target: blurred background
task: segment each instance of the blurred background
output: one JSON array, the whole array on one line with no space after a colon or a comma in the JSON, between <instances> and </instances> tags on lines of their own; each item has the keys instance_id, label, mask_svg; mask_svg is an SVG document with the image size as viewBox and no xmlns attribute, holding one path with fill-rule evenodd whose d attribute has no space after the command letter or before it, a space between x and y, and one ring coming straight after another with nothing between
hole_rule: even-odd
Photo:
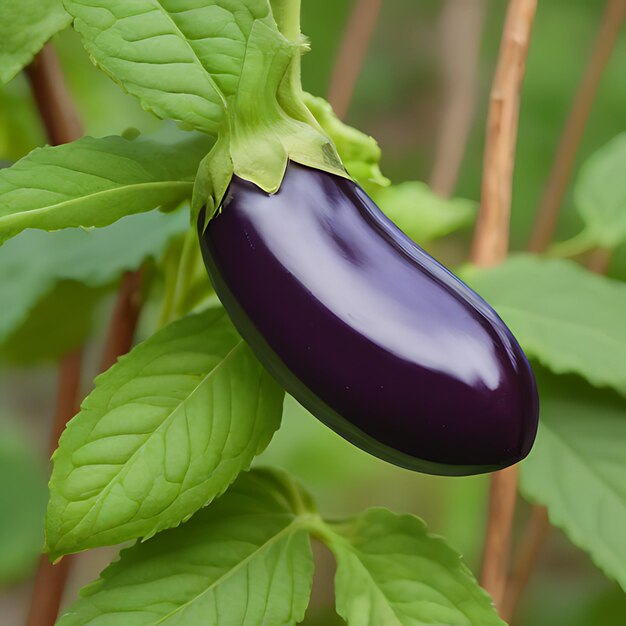
<instances>
[{"instance_id":1,"label":"blurred background","mask_svg":"<svg viewBox=\"0 0 626 626\"><path fill-rule=\"evenodd\" d=\"M506 6L503 0L384 0L345 120L376 138L382 149L382 170L392 181L423 180L465 199L479 200L483 147L488 99ZM46 500L48 443L55 397L56 371L52 357L73 339L66 334L93 331L87 352L89 372L94 373L101 330L112 303L116 280L95 289L59 282L44 300L32 305L19 329L0 339L0 625L23 624L30 599L33 573L42 543L42 518ZM488 480L484 477L450 479L418 475L393 467L349 446L288 398L283 426L258 462L282 466L298 476L317 499L324 514L338 517L375 505L418 514L433 532L445 536L475 573L479 572ZM524 85L513 194L512 248L524 250L563 126L601 22L604 3L591 0L540 0ZM626 596L557 530L553 530L519 611L518 626L625 626ZM76 35L68 30L53 40L88 135L118 134L132 126L147 134L163 125L92 66ZM313 94L327 96L352 2L348 0L302 0L303 31L311 40L312 50L303 61L303 86ZM626 127L626 31L622 32L605 69L577 157L577 165ZM0 89L0 161L12 163L46 140L24 75ZM439 159L444 148L447 114L457 98L463 99L465 113L471 121L467 144L455 186L447 181ZM320 548L315 548L318 567L314 596L305 624L330 626L342 623L334 614L332 592L332 559ZM77 558L66 592L68 601L115 556L117 549L102 549ZM451 266L467 258L471 228L433 243L429 250ZM557 237L566 239L581 229L568 193L562 208ZM8 298L25 298L29 278L27 273L0 295L0 332ZM619 249L611 262L610 275L626 278L626 249ZM29 352L29 340L40 332L43 323L51 344ZM16 272L3 248L0 252L0 281ZM475 63L471 55L458 67L458 46L471 46L478 41ZM518 508L519 527L528 515L527 504ZM148 329L152 313L149 306L141 323Z\"/></svg>"}]
</instances>

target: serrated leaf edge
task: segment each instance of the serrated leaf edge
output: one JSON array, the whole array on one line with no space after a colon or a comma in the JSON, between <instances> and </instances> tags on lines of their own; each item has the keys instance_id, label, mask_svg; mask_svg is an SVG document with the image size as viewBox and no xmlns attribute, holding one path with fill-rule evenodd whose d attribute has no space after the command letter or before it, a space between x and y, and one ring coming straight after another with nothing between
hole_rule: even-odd
<instances>
[{"instance_id":1,"label":"serrated leaf edge","mask_svg":"<svg viewBox=\"0 0 626 626\"><path fill-rule=\"evenodd\" d=\"M239 350L247 345L241 338L231 349L198 383L191 392L187 395L183 401L173 407L168 415L150 435L133 453L120 469L120 471L129 464L151 439L155 434L168 424L172 417L197 391L208 380ZM77 530L87 517L109 492L119 476L119 471L102 489L82 518L80 522L58 538L54 544L61 545L65 539ZM57 553L46 541L45 551L55 556L65 554L65 552ZM157 524L152 532L145 535L144 540L148 539L162 528ZM56 491L56 487L51 480L50 487L50 492ZM60 449L58 447L52 457L53 461ZM224 490L228 489L228 484Z\"/></svg>"}]
</instances>

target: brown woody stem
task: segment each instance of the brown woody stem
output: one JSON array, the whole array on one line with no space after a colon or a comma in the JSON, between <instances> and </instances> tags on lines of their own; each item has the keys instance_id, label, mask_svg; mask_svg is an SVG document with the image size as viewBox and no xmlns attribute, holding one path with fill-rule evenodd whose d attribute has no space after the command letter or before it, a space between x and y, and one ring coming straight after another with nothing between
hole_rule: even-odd
<instances>
[{"instance_id":1,"label":"brown woody stem","mask_svg":"<svg viewBox=\"0 0 626 626\"><path fill-rule=\"evenodd\" d=\"M512 571L508 582L501 612L503 619L508 622L513 618L518 605L531 577L535 565L550 531L550 525L546 507L539 505L534 505L519 546Z\"/></svg>"},{"instance_id":2,"label":"brown woody stem","mask_svg":"<svg viewBox=\"0 0 626 626\"><path fill-rule=\"evenodd\" d=\"M605 68L609 60L626 14L626 0L608 0L599 30L583 76L573 101L572 107L560 140L554 162L538 210L528 249L533 252L542 252L546 250L553 238L561 205L572 174L579 145Z\"/></svg>"},{"instance_id":3,"label":"brown woody stem","mask_svg":"<svg viewBox=\"0 0 626 626\"><path fill-rule=\"evenodd\" d=\"M481 205L474 240L472 255L473 263L480 266L491 266L499 264L506 258L508 249L512 186L521 92L533 21L536 8L536 0L510 0L494 79L491 90L481 192Z\"/></svg>"},{"instance_id":4,"label":"brown woody stem","mask_svg":"<svg viewBox=\"0 0 626 626\"><path fill-rule=\"evenodd\" d=\"M583 76L573 101L572 107L560 140L553 166L540 204L529 244L529 251L544 252L550 244L555 232L559 212L573 169L576 156L602 75L610 57L626 14L626 0L608 0L597 36ZM502 613L503 618L508 621L512 620L525 590L530 580L543 546L549 534L550 526L547 510L543 505L534 505L523 535L506 590ZM612 254L610 250L600 248L592 252L588 259L588 269L604 275L608 269Z\"/></svg>"},{"instance_id":5,"label":"brown woody stem","mask_svg":"<svg viewBox=\"0 0 626 626\"><path fill-rule=\"evenodd\" d=\"M66 86L55 50L49 42L38 54L26 71L37 108L49 141L53 146L70 142L82 136L82 127ZM56 620L65 585L70 570L72 559L66 559L60 564L56 566L51 565L46 555L41 555L36 575L32 602L27 620L27 626L52 626ZM56 409L49 441L50 454L56 449L59 438L67 422L76 413L79 395L82 359L81 350L77 350L63 357L59 365Z\"/></svg>"},{"instance_id":6,"label":"brown woody stem","mask_svg":"<svg viewBox=\"0 0 626 626\"><path fill-rule=\"evenodd\" d=\"M141 291L142 273L140 269L136 271L128 272L123 276L119 289L115 306L110 323L101 358L100 367L101 372L106 371L116 362L119 357L127 353L131 348L142 304L141 297Z\"/></svg>"},{"instance_id":7,"label":"brown woody stem","mask_svg":"<svg viewBox=\"0 0 626 626\"><path fill-rule=\"evenodd\" d=\"M27 70L34 98L50 143L56 145L73 141L81 136L82 132L80 121L66 86L56 53L51 44L46 44ZM101 370L107 369L118 357L130 349L140 308L139 290L141 279L141 272L128 272L123 279L109 329L101 362ZM35 579L33 595L26 626L53 626L56 620L67 580L74 557L66 557L56 565L51 564L46 555L41 555ZM50 451L55 451L60 436L66 424L77 413L80 394L81 350L76 350L63 358L59 366L59 379L54 423L50 436Z\"/></svg>"},{"instance_id":8,"label":"brown woody stem","mask_svg":"<svg viewBox=\"0 0 626 626\"><path fill-rule=\"evenodd\" d=\"M503 605L502 616L505 620L509 621L513 619L518 605L529 582L540 554L549 534L550 526L547 509L542 505L534 505L527 523L507 586ZM598 248L589 256L587 264L588 269L599 274L606 274L612 257L613 251L605 248Z\"/></svg>"},{"instance_id":9,"label":"brown woody stem","mask_svg":"<svg viewBox=\"0 0 626 626\"><path fill-rule=\"evenodd\" d=\"M57 145L71 142L82 136L83 132L81 123L64 79L57 55L51 43L47 43L26 70L39 114L44 126L49 140L52 145Z\"/></svg>"},{"instance_id":10,"label":"brown woody stem","mask_svg":"<svg viewBox=\"0 0 626 626\"><path fill-rule=\"evenodd\" d=\"M510 214L515 151L522 86L536 7L536 0L510 0L505 23L494 80L491 91L484 162L480 210L473 244L472 259L474 264L485 267L497 265L506 259L508 248ZM517 466L492 474L489 501L489 511L480 584L491 594L497 609L502 605L510 556L511 537L517 490Z\"/></svg>"},{"instance_id":11,"label":"brown woody stem","mask_svg":"<svg viewBox=\"0 0 626 626\"><path fill-rule=\"evenodd\" d=\"M66 558L56 566L51 565L46 555L41 555L36 573L33 599L27 620L27 626L45 626L54 624L58 613L66 581L71 567L72 559ZM53 424L49 440L50 455L56 449L59 438L64 429L67 422L76 413L80 389L80 385L82 354L80 350L76 350L65 356L59 364L59 371L57 391L57 402Z\"/></svg>"}]
</instances>

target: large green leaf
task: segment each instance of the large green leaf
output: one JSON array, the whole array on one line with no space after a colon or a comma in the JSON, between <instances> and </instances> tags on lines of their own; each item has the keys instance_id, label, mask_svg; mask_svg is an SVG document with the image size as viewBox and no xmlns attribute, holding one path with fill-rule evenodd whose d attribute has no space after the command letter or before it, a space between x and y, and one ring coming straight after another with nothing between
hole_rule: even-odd
<instances>
[{"instance_id":1,"label":"large green leaf","mask_svg":"<svg viewBox=\"0 0 626 626\"><path fill-rule=\"evenodd\" d=\"M255 470L241 476L225 495L178 528L169 530L147 542L122 551L120 559L105 570L100 579L83 590L82 596L58 622L58 626L88 626L122 624L129 626L167 625L240 626L285 626L295 624L303 619L311 589L313 569L310 541L293 495L299 489L283 475L265 470Z\"/></svg>"},{"instance_id":2,"label":"large green leaf","mask_svg":"<svg viewBox=\"0 0 626 626\"><path fill-rule=\"evenodd\" d=\"M54 34L67 26L72 19L63 8L61 0L3 0L0 4L0 83L8 82L22 69Z\"/></svg>"},{"instance_id":3,"label":"large green leaf","mask_svg":"<svg viewBox=\"0 0 626 626\"><path fill-rule=\"evenodd\" d=\"M380 207L391 220L406 234L417 243L423 244L469 226L473 223L476 215L477 205L473 201L461 199L449 199L438 196L424 183L416 181L411 181L378 190L373 197Z\"/></svg>"},{"instance_id":4,"label":"large green leaf","mask_svg":"<svg viewBox=\"0 0 626 626\"><path fill-rule=\"evenodd\" d=\"M182 5L176 0L136 0L130 3L125 0L65 0L66 9L75 18L74 28L83 35L84 45L96 63L128 92L139 98L143 106L161 117L170 118L215 135L218 131L224 117L226 98L236 92L247 48L247 41L255 21L260 20L269 27L276 28L267 0L190 0Z\"/></svg>"},{"instance_id":5,"label":"large green leaf","mask_svg":"<svg viewBox=\"0 0 626 626\"><path fill-rule=\"evenodd\" d=\"M527 498L547 506L551 522L564 530L575 545L588 552L597 566L626 589L626 483L624 479L626 475L626 400L609 390L596 390L576 377L558 377L538 370L541 404L541 420L537 440L532 452L522 466L520 487Z\"/></svg>"},{"instance_id":6,"label":"large green leaf","mask_svg":"<svg viewBox=\"0 0 626 626\"><path fill-rule=\"evenodd\" d=\"M95 138L85 137L71 144L37 149L8 169L0 170L0 244L27 228L54 230L71 227L100 227L108 225L128 214L144 212L155 208L170 209L190 197L198 164L211 145L209 138L185 134L183 139L169 143L140 138L131 141L120 137Z\"/></svg>"},{"instance_id":7,"label":"large green leaf","mask_svg":"<svg viewBox=\"0 0 626 626\"><path fill-rule=\"evenodd\" d=\"M335 581L337 610L350 626L423 626L437 624L456 626L505 626L497 615L487 594L481 589L469 570L462 564L460 556L440 538L428 534L422 521L410 515L396 515L385 509L370 509L347 523L331 525L332 531L323 537L337 558L338 567Z\"/></svg>"},{"instance_id":8,"label":"large green leaf","mask_svg":"<svg viewBox=\"0 0 626 626\"><path fill-rule=\"evenodd\" d=\"M597 386L611 386L626 393L626 297L626 285L589 272L573 262L562 260L546 260L528 254L511 258L497 268L485 270L469 269L463 275L475 289L490 302L515 334L527 353L556 373L578 373Z\"/></svg>"},{"instance_id":9,"label":"large green leaf","mask_svg":"<svg viewBox=\"0 0 626 626\"><path fill-rule=\"evenodd\" d=\"M27 574L37 561L43 540L43 517L45 509L46 491L46 474L44 465L41 461L38 450L8 423L0 420L0 583L10 582Z\"/></svg>"},{"instance_id":10,"label":"large green leaf","mask_svg":"<svg viewBox=\"0 0 626 626\"><path fill-rule=\"evenodd\" d=\"M622 133L591 156L583 166L577 179L574 191L574 199L578 210L586 224L586 236L592 243L609 248L614 248L626 239L626 178L624 174L626 167L626 133Z\"/></svg>"},{"instance_id":11,"label":"large green leaf","mask_svg":"<svg viewBox=\"0 0 626 626\"><path fill-rule=\"evenodd\" d=\"M158 259L172 238L188 227L188 211L178 211L170 214L154 212L129 216L106 228L92 230L68 229L52 233L28 230L0 247L0 300L3 304L0 319L0 345L26 322L31 314L35 315L27 334L21 337L32 345L24 347L32 354L39 352L31 342L37 342L54 327L54 341L62 339L64 328L59 328L55 321L72 327L68 329L73 338L70 343L80 342L88 328L88 312L93 289L110 285L125 271L135 269L148 258ZM60 346L73 347L63 340ZM35 310L46 299L45 307ZM33 329L38 327L41 332L33 334Z\"/></svg>"},{"instance_id":12,"label":"large green leaf","mask_svg":"<svg viewBox=\"0 0 626 626\"><path fill-rule=\"evenodd\" d=\"M221 493L267 444L280 422L284 393L259 364L232 326L222 308L213 308L202 314L185 318L170 325L134 349L107 372L96 379L96 388L85 400L78 415L70 422L55 453L46 528L47 549L53 557L102 545L114 544L137 537L148 537L163 529L177 525Z\"/></svg>"}]
</instances>

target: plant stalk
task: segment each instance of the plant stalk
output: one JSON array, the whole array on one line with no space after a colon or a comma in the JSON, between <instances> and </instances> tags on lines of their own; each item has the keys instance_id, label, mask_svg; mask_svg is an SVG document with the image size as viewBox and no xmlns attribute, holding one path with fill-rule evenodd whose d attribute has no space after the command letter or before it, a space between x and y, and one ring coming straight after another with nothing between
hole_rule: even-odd
<instances>
[{"instance_id":1,"label":"plant stalk","mask_svg":"<svg viewBox=\"0 0 626 626\"><path fill-rule=\"evenodd\" d=\"M527 523L507 586L503 604L502 617L508 622L512 620L523 595L530 581L542 549L549 535L550 525L547 508L541 504L533 505L530 517ZM606 274L614 251L603 248L597 248L589 257L587 266L590 271L600 274Z\"/></svg>"},{"instance_id":2,"label":"plant stalk","mask_svg":"<svg viewBox=\"0 0 626 626\"><path fill-rule=\"evenodd\" d=\"M587 260L587 266L589 270L595 273L605 275L608 271L613 254L613 250L606 248L598 248L592 252Z\"/></svg>"},{"instance_id":3,"label":"plant stalk","mask_svg":"<svg viewBox=\"0 0 626 626\"><path fill-rule=\"evenodd\" d=\"M529 245L530 252L542 252L546 250L552 239L557 226L559 211L573 172L576 156L604 70L610 58L626 14L626 0L608 0L599 30L583 76L577 91L564 129L558 146L555 158L537 213Z\"/></svg>"},{"instance_id":4,"label":"plant stalk","mask_svg":"<svg viewBox=\"0 0 626 626\"><path fill-rule=\"evenodd\" d=\"M505 621L510 622L515 614L518 605L531 577L542 548L549 535L550 527L547 510L543 505L534 505L519 546L512 571L508 581L501 611L501 615Z\"/></svg>"},{"instance_id":5,"label":"plant stalk","mask_svg":"<svg viewBox=\"0 0 626 626\"><path fill-rule=\"evenodd\" d=\"M473 242L472 263L484 267L495 266L506 259L508 248L513 175L521 93L532 28L537 4L536 0L510 0L507 13L490 99L484 160L480 210ZM481 577L481 584L491 595L497 609L501 609L509 563L512 530L517 492L518 468L514 467L492 474L489 501L489 509Z\"/></svg>"},{"instance_id":6,"label":"plant stalk","mask_svg":"<svg viewBox=\"0 0 626 626\"><path fill-rule=\"evenodd\" d=\"M100 362L100 372L104 372L114 365L118 358L128 352L131 348L142 304L141 295L142 271L138 270L124 273L118 292L117 298L110 322Z\"/></svg>"},{"instance_id":7,"label":"plant stalk","mask_svg":"<svg viewBox=\"0 0 626 626\"><path fill-rule=\"evenodd\" d=\"M353 8L343 35L339 53L334 68L329 87L328 99L339 119L345 119L367 52L382 6L382 0L354 0Z\"/></svg>"},{"instance_id":8,"label":"plant stalk","mask_svg":"<svg viewBox=\"0 0 626 626\"><path fill-rule=\"evenodd\" d=\"M137 271L124 274L110 323L101 360L100 371L104 371L114 364L117 358L130 350L140 309L141 272ZM27 623L27 626L53 626L56 620L70 569L76 555L64 557L58 564L52 566L46 555L41 555L35 582L35 589ZM58 414L66 418L63 425L75 414L77 407L74 400L74 409L69 413ZM50 444L55 449L57 439ZM68 387L68 381L64 380L63 386ZM69 404L70 399L64 399Z\"/></svg>"},{"instance_id":9,"label":"plant stalk","mask_svg":"<svg viewBox=\"0 0 626 626\"><path fill-rule=\"evenodd\" d=\"M508 250L512 186L521 92L530 41L531 31L537 4L536 0L510 0L493 83L490 98L481 192L481 203L473 245L472 260L477 266L487 267L499 264L506 258Z\"/></svg>"},{"instance_id":10,"label":"plant stalk","mask_svg":"<svg viewBox=\"0 0 626 626\"><path fill-rule=\"evenodd\" d=\"M79 116L70 96L57 55L51 43L47 43L41 50L30 65L26 68L26 72L41 120L45 128L48 139L53 146L71 142L82 136L83 131Z\"/></svg>"},{"instance_id":11,"label":"plant stalk","mask_svg":"<svg viewBox=\"0 0 626 626\"><path fill-rule=\"evenodd\" d=\"M609 60L626 14L626 0L608 0L597 36L582 79L574 98L568 119L561 137L547 185L538 210L529 246L530 251L543 252L548 248L555 232L559 212L573 169L576 156L603 72ZM523 535L506 590L502 614L503 618L508 621L512 620L529 582L542 549L549 534L550 524L546 507L534 504ZM613 251L598 248L588 257L588 268L596 273L605 274L608 268ZM584 233L571 240L554 245L554 251L566 256L586 252L588 247Z\"/></svg>"},{"instance_id":12,"label":"plant stalk","mask_svg":"<svg viewBox=\"0 0 626 626\"><path fill-rule=\"evenodd\" d=\"M81 123L68 91L57 56L52 44L47 43L26 70L33 96L49 142L53 145L57 145L73 141L82 135ZM35 578L33 598L27 619L27 626L52 626L56 620L67 578L71 569L72 559L68 558L56 567L51 565L46 555L41 555ZM83 352L79 349L64 356L59 365L56 409L52 428L49 439L50 455L57 448L59 438L67 422L75 414L78 407Z\"/></svg>"},{"instance_id":13,"label":"plant stalk","mask_svg":"<svg viewBox=\"0 0 626 626\"><path fill-rule=\"evenodd\" d=\"M294 42L298 40L301 34L300 20L301 6L301 0L270 0L273 14L280 32L289 40Z\"/></svg>"},{"instance_id":14,"label":"plant stalk","mask_svg":"<svg viewBox=\"0 0 626 626\"><path fill-rule=\"evenodd\" d=\"M48 42L26 70L30 82L34 98L50 143L54 145L74 141L83 134L79 117L68 91L56 53L52 45ZM53 626L56 620L67 580L75 557L66 557L56 565L51 564L46 555L41 555L35 579L33 596L27 619L26 626ZM111 322L100 367L105 370L121 355L130 349L139 311L139 288L141 277L140 272L129 272L124 276ZM51 453L57 448L59 438L67 422L77 413L80 395L81 354L80 348L64 357L59 366L59 379L54 423L49 442Z\"/></svg>"},{"instance_id":15,"label":"plant stalk","mask_svg":"<svg viewBox=\"0 0 626 626\"><path fill-rule=\"evenodd\" d=\"M35 590L27 621L27 626L45 626L54 624L57 616L65 585L74 558L66 558L56 566L51 565L46 555L41 555L38 564L35 580ZM57 402L53 424L49 440L50 455L56 449L59 438L64 429L67 422L77 412L80 387L82 353L80 349L68 354L60 361L57 390Z\"/></svg>"},{"instance_id":16,"label":"plant stalk","mask_svg":"<svg viewBox=\"0 0 626 626\"><path fill-rule=\"evenodd\" d=\"M280 32L291 42L299 42L303 39L301 31L301 0L270 0L273 14ZM290 89L295 90L299 93L301 90L301 54L296 53L292 60L288 71L289 79L288 83Z\"/></svg>"}]
</instances>

